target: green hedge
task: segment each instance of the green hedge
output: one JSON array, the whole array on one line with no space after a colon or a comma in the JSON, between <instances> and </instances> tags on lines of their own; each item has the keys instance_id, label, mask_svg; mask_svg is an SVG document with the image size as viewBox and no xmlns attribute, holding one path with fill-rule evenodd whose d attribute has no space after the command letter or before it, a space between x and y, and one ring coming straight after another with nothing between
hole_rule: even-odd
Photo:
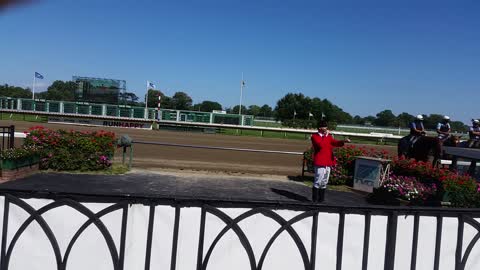
<instances>
[{"instance_id":1,"label":"green hedge","mask_svg":"<svg viewBox=\"0 0 480 270\"><path fill-rule=\"evenodd\" d=\"M27 146L33 146L38 147L41 159L40 165L41 169L66 170L78 170L82 171L99 170L105 169L111 166L111 160L113 156L115 148L115 136L113 132L99 131L88 132L59 130L57 131L51 130L41 126L37 126L29 129L27 137L24 144Z\"/></svg>"}]
</instances>

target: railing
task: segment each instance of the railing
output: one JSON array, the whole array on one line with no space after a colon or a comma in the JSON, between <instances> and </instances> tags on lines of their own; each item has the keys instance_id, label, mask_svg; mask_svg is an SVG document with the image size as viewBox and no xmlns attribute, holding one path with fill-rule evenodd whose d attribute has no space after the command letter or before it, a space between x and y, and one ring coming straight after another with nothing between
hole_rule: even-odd
<instances>
[{"instance_id":1,"label":"railing","mask_svg":"<svg viewBox=\"0 0 480 270\"><path fill-rule=\"evenodd\" d=\"M13 125L9 126L0 126L0 132L1 140L0 151L5 149L12 148L14 147L15 135L15 126Z\"/></svg>"},{"instance_id":2,"label":"railing","mask_svg":"<svg viewBox=\"0 0 480 270\"><path fill-rule=\"evenodd\" d=\"M72 194L18 194L4 191L0 200L0 207L3 211L1 254L1 269L141 269L240 269L258 270L263 269L385 269L479 269L480 248L476 245L480 236L479 209L455 209L364 207L349 207L299 204L283 204L279 202L245 202L180 199L132 197L84 196Z\"/></svg>"}]
</instances>

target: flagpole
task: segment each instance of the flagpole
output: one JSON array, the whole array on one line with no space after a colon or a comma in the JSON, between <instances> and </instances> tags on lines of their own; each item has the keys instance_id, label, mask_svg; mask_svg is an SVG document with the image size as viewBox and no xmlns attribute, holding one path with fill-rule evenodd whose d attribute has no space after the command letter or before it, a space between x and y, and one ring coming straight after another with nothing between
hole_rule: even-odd
<instances>
[{"instance_id":1,"label":"flagpole","mask_svg":"<svg viewBox=\"0 0 480 270\"><path fill-rule=\"evenodd\" d=\"M36 99L35 98L35 87L36 77L34 72L33 84L32 91L32 100Z\"/></svg>"},{"instance_id":2,"label":"flagpole","mask_svg":"<svg viewBox=\"0 0 480 270\"><path fill-rule=\"evenodd\" d=\"M239 115L241 115L242 105L243 88L243 82L244 78L243 75L243 71L242 74L241 86L240 91L240 102L239 111Z\"/></svg>"},{"instance_id":3,"label":"flagpole","mask_svg":"<svg viewBox=\"0 0 480 270\"><path fill-rule=\"evenodd\" d=\"M148 105L147 107L148 101L148 97L149 83L147 80L146 84L146 88L145 103L145 109L148 110Z\"/></svg>"}]
</instances>

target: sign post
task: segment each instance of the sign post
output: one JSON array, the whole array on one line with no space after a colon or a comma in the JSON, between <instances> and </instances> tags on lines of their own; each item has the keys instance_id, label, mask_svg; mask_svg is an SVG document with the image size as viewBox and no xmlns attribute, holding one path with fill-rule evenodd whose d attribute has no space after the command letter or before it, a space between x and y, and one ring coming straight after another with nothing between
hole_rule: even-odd
<instances>
[{"instance_id":1,"label":"sign post","mask_svg":"<svg viewBox=\"0 0 480 270\"><path fill-rule=\"evenodd\" d=\"M390 166L389 161L391 160L377 158L367 157L358 157L355 162L354 178L353 181L354 183L353 188L357 190L368 192L373 192L373 188L377 188L388 178L390 170Z\"/></svg>"}]
</instances>

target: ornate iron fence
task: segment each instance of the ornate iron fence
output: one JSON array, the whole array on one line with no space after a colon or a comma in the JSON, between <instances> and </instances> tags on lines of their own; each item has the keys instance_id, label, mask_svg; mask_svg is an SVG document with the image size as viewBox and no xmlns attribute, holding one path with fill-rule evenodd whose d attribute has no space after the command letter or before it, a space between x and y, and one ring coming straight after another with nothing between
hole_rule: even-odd
<instances>
[{"instance_id":1,"label":"ornate iron fence","mask_svg":"<svg viewBox=\"0 0 480 270\"><path fill-rule=\"evenodd\" d=\"M37 223L48 240L55 259L55 268L61 270L68 269L70 256L79 239L89 227L95 227L100 233L97 246L103 243L107 246L112 270L130 269L125 265L125 259L132 250L127 248L132 239L129 233L136 233L146 239L141 244L142 263L137 262L136 268L159 269L152 264L152 258L160 255L152 250L152 243L172 239L167 245L171 248L169 254L162 254L163 258L169 258L169 269L247 269L256 270L265 269L352 269L349 260L358 260L358 269L406 269L399 265L408 265L407 269L478 269L480 249L477 244L480 235L479 210L420 208L358 207L320 206L305 204L294 204L218 201L179 199L114 198L72 195L58 197L54 194L38 194L33 197L48 198L42 206L32 205L39 200L20 199L26 194L12 194L3 190L3 215L0 270L13 269L11 257L18 245L19 240L33 223ZM54 210L62 207L68 207L70 211L82 214L87 219L80 223L63 252L59 243L65 240L53 228L45 216ZM219 244L228 233L233 233L238 241L231 241L228 245L237 246L246 254L242 259L232 256L227 265L211 267L212 259L219 249ZM279 267L266 266L267 257L272 251L272 247L280 242L283 249L288 247L297 254L286 253L273 259L302 266L293 268L287 265ZM260 216L275 225L265 226L268 237L265 245L256 246L254 236L246 231L262 231L260 222L244 223L250 219ZM146 230L131 228L135 214L131 204L141 207L145 213ZM326 248L333 250L335 263L326 268L318 258ZM112 213L118 213L117 224L120 228L116 234L120 239L114 238L113 226L108 226L102 219ZM179 253L186 248L194 248L196 256L180 256L180 260L195 260L189 267L179 264ZM352 258L352 241L354 235L363 237L363 243L357 245L357 259ZM19 209L27 213L26 219L12 227L10 220L19 214ZM186 233L185 226L198 229L196 240L181 235ZM89 208L91 201L104 203L98 212ZM19 247L27 250L26 254L36 249L36 241L29 241L29 246ZM333 217L337 220L329 231L324 219ZM192 216L192 209L198 210L197 223L192 223L188 216ZM159 231L158 225L167 221L171 224L170 229ZM426 242L420 232L434 234L435 238ZM363 220L361 229L351 223L352 218ZM157 211L173 211L173 217L168 219ZM327 245L324 241L324 236L329 235L337 240ZM421 260L432 260L431 267L425 268ZM378 245L382 247L384 256L379 256ZM235 265L243 260L244 268ZM241 214L232 214L233 210L241 210ZM220 226L220 231L213 229L215 224ZM68 222L70 217L63 217L64 222ZM405 232L405 226L410 228L410 233ZM429 252L433 254L431 259L427 258ZM308 226L298 227L299 222ZM410 257L409 262L402 259ZM453 259L449 265L448 257ZM39 269L48 269L42 265ZM285 210L290 215L284 216ZM379 219L385 220L384 225Z\"/></svg>"},{"instance_id":2,"label":"ornate iron fence","mask_svg":"<svg viewBox=\"0 0 480 270\"><path fill-rule=\"evenodd\" d=\"M1 138L0 151L5 149L12 148L14 147L14 143L15 135L14 137L15 131L15 126L13 125L9 126L0 126L0 136Z\"/></svg>"}]
</instances>

